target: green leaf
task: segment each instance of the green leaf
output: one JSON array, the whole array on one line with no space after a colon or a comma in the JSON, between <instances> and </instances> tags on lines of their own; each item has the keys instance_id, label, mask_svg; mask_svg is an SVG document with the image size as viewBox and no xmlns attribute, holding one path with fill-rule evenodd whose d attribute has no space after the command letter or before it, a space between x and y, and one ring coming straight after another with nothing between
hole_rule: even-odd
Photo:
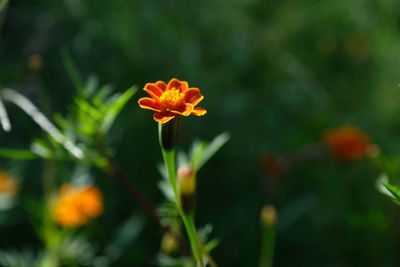
<instances>
[{"instance_id":1,"label":"green leaf","mask_svg":"<svg viewBox=\"0 0 400 267\"><path fill-rule=\"evenodd\" d=\"M203 165L229 140L230 137L228 133L223 133L214 138L214 140L209 144L208 144L204 142L197 142L194 146L192 150L191 157L194 167L196 171L200 170Z\"/></svg>"},{"instance_id":2,"label":"green leaf","mask_svg":"<svg viewBox=\"0 0 400 267\"><path fill-rule=\"evenodd\" d=\"M25 160L33 159L37 158L37 155L31 151L29 150L21 150L4 148L0 148L0 157L12 159Z\"/></svg>"},{"instance_id":3,"label":"green leaf","mask_svg":"<svg viewBox=\"0 0 400 267\"><path fill-rule=\"evenodd\" d=\"M206 244L205 247L206 251L210 252L220 244L220 239L216 238L214 239L213 239Z\"/></svg>"},{"instance_id":4,"label":"green leaf","mask_svg":"<svg viewBox=\"0 0 400 267\"><path fill-rule=\"evenodd\" d=\"M87 98L91 97L95 92L99 85L99 81L96 75L91 75L87 80L84 87L84 96Z\"/></svg>"},{"instance_id":5,"label":"green leaf","mask_svg":"<svg viewBox=\"0 0 400 267\"><path fill-rule=\"evenodd\" d=\"M9 89L5 89L0 92L2 98L13 103L23 110L27 115L31 117L33 121L34 121L45 131L58 143L62 145L71 155L78 159L82 159L84 155L82 150L78 146L74 144L72 140L62 134L56 126L27 98L14 90Z\"/></svg>"},{"instance_id":6,"label":"green leaf","mask_svg":"<svg viewBox=\"0 0 400 267\"><path fill-rule=\"evenodd\" d=\"M11 130L11 127L10 120L9 120L7 112L1 99L0 100L0 124L4 131L6 131L6 132Z\"/></svg>"},{"instance_id":7,"label":"green leaf","mask_svg":"<svg viewBox=\"0 0 400 267\"><path fill-rule=\"evenodd\" d=\"M392 195L394 199L397 204L400 204L400 188L389 183L384 183L383 186L389 190L389 191Z\"/></svg>"},{"instance_id":8,"label":"green leaf","mask_svg":"<svg viewBox=\"0 0 400 267\"><path fill-rule=\"evenodd\" d=\"M109 85L102 85L98 90L92 100L93 104L98 107L104 108L107 101L107 97L112 93L112 87Z\"/></svg>"},{"instance_id":9,"label":"green leaf","mask_svg":"<svg viewBox=\"0 0 400 267\"><path fill-rule=\"evenodd\" d=\"M131 87L121 95L115 99L112 103L108 105L107 111L100 127L100 131L103 133L107 133L108 131L111 127L115 119L125 105L136 92L138 90L134 87Z\"/></svg>"},{"instance_id":10,"label":"green leaf","mask_svg":"<svg viewBox=\"0 0 400 267\"><path fill-rule=\"evenodd\" d=\"M36 257L33 251L29 250L25 250L19 251L14 250L8 251L0 250L0 264L1 266L10 267L34 267L38 266L37 258Z\"/></svg>"},{"instance_id":11,"label":"green leaf","mask_svg":"<svg viewBox=\"0 0 400 267\"><path fill-rule=\"evenodd\" d=\"M68 74L74 85L78 90L78 91L83 92L83 84L82 80L79 75L75 64L72 59L69 53L64 49L61 52L62 61L65 68Z\"/></svg>"},{"instance_id":12,"label":"green leaf","mask_svg":"<svg viewBox=\"0 0 400 267\"><path fill-rule=\"evenodd\" d=\"M44 140L40 139L35 139L37 140L34 140L31 146L31 151L35 154L43 158L51 159L54 158L54 153L53 153L51 148L46 144Z\"/></svg>"},{"instance_id":13,"label":"green leaf","mask_svg":"<svg viewBox=\"0 0 400 267\"><path fill-rule=\"evenodd\" d=\"M100 112L88 102L84 99L80 98L76 98L75 100L75 104L77 105L79 109L87 114L91 117L95 119L99 120L102 118L103 114Z\"/></svg>"}]
</instances>

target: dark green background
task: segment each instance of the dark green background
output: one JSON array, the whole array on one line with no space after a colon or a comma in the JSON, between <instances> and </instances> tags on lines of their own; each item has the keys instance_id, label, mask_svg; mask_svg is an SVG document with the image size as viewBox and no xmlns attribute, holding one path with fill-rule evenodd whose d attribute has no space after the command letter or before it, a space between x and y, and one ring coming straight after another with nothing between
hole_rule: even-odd
<instances>
[{"instance_id":1,"label":"dark green background","mask_svg":"<svg viewBox=\"0 0 400 267\"><path fill-rule=\"evenodd\" d=\"M319 142L325 129L346 124L359 125L389 156L399 152L400 72L400 2L396 0L302 0L263 1L259 0L150 1L140 0L62 0L12 0L5 15L0 35L0 85L15 88L32 100L50 117L53 112L66 112L76 91L63 64L61 51L69 52L83 78L96 73L102 83L111 83L117 91L122 91L135 84L142 88L145 83L177 77L201 89L205 97L200 106L208 110L206 117L191 117L184 120L181 146L187 148L194 138L209 139L224 131L231 133L231 140L206 166L199 174L198 225L214 224L213 236L221 238L221 243L213 253L220 266L257 266L260 240L259 210L266 203L275 204L279 214L276 266L399 266L399 209L375 189L375 181L381 172L365 160L354 162L338 162L329 157L302 163L278 178L268 177L258 163L264 154L291 155L309 144ZM159 178L156 165L161 159L157 138L156 123L152 120L150 111L140 110L136 102L144 93L140 90L118 118L109 138L122 168L154 202L160 202L162 197L156 185ZM106 232L134 213L145 214L122 188L104 175L93 170L96 182L105 193L106 213L98 220ZM147 218L148 223L129 251L114 266L140 266L151 265L157 253L161 231ZM41 130L20 110L10 105L8 109L14 127L11 133L0 132L0 146L10 148L28 148L33 139L42 135ZM0 228L0 248L40 247L25 214L21 210L15 223ZM17 169L23 181L23 193L39 199L42 161L15 161L0 159L0 168ZM44 62L43 70L37 75L29 71L26 62L31 54L41 54ZM87 233L99 248L107 242L105 236L89 229ZM60 183L71 175L69 163L59 163Z\"/></svg>"}]
</instances>

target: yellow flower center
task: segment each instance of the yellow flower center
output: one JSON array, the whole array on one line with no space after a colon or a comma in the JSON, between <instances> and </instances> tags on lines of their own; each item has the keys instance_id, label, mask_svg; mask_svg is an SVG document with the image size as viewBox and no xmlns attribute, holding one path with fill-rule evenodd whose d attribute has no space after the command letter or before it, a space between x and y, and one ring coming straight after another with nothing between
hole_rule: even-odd
<instances>
[{"instance_id":1,"label":"yellow flower center","mask_svg":"<svg viewBox=\"0 0 400 267\"><path fill-rule=\"evenodd\" d=\"M167 110L168 111L175 108L183 103L184 95L185 94L178 89L173 88L169 90L166 90L160 97L160 101L162 104L163 109Z\"/></svg>"}]
</instances>

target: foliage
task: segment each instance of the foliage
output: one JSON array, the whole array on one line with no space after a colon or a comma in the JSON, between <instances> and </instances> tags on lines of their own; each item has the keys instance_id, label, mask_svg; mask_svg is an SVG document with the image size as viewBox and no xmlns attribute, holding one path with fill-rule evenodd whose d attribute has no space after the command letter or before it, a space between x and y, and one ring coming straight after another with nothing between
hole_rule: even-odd
<instances>
[{"instance_id":1,"label":"foliage","mask_svg":"<svg viewBox=\"0 0 400 267\"><path fill-rule=\"evenodd\" d=\"M91 248L92 266L152 266L157 262L166 266L193 264L186 256L159 254L160 241L164 232L131 195L129 187L114 179L114 174L121 172L153 203L161 203L158 209L163 224L176 228L183 227L171 201L162 201L163 193L171 197L171 188L162 180L158 189L159 174L154 166L161 160L154 123L146 113L140 112L136 100L145 94L134 93L148 83L175 77L188 80L200 88L205 97L201 105L209 111L206 117L185 120L182 126L182 137L177 154L177 166L193 163L198 172L196 223L201 228L212 222L213 231L204 242L219 238L211 253L220 266L257 266L260 257L261 229L258 211L267 203L273 204L278 212L274 266L398 266L400 261L397 251L399 207L388 196L396 202L400 175L399 106L399 4L396 0L336 1L264 1L260 0L192 1L93 1L74 0L54 1L36 0L0 1L0 168L11 174L19 183L18 194L0 200L0 232L1 266L30 262L31 266L44 259L53 261L37 227L43 220L42 209L61 184L68 182L95 184L104 192L105 212L98 220L64 235L81 238ZM379 147L380 153L355 161L339 161L321 142L325 130L355 124ZM221 132L229 132L229 142L210 161L208 157L226 143L226 134L210 142L199 141L192 145L192 137L209 140ZM389 178L380 182L381 173Z\"/></svg>"}]
</instances>

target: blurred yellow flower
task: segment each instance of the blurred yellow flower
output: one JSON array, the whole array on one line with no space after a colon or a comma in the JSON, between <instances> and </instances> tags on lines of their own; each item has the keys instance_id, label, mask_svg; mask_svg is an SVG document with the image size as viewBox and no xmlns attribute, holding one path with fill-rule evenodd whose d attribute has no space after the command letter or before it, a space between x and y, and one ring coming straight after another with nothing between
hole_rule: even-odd
<instances>
[{"instance_id":1,"label":"blurred yellow flower","mask_svg":"<svg viewBox=\"0 0 400 267\"><path fill-rule=\"evenodd\" d=\"M0 194L11 195L9 196L15 195L18 189L17 183L15 179L14 179L4 171L0 171Z\"/></svg>"},{"instance_id":2,"label":"blurred yellow flower","mask_svg":"<svg viewBox=\"0 0 400 267\"><path fill-rule=\"evenodd\" d=\"M52 212L54 220L63 227L72 228L78 227L86 224L89 220L98 216L102 213L103 209L102 195L99 189L95 186L83 187L85 188L74 187L68 184L65 184L61 186L59 194L52 204Z\"/></svg>"}]
</instances>

